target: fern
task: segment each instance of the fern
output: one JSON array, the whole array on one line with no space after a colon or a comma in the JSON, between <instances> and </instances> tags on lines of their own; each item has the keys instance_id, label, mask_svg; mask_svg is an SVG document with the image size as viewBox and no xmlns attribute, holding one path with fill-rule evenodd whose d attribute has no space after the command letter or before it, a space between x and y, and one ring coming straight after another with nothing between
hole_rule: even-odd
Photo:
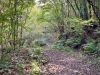
<instances>
[{"instance_id":1,"label":"fern","mask_svg":"<svg viewBox=\"0 0 100 75\"><path fill-rule=\"evenodd\" d=\"M76 38L73 37L69 38L66 42L66 44L72 47L73 48L81 44L81 38Z\"/></svg>"},{"instance_id":2,"label":"fern","mask_svg":"<svg viewBox=\"0 0 100 75\"><path fill-rule=\"evenodd\" d=\"M85 53L90 53L90 54L95 52L96 51L96 47L95 40L91 39L87 41L87 44L84 44L83 47Z\"/></svg>"}]
</instances>

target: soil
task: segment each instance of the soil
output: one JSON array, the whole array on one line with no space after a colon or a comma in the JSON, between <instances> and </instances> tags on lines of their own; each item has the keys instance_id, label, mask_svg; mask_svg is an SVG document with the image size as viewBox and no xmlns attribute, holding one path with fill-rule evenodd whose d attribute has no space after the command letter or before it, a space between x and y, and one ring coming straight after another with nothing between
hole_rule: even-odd
<instances>
[{"instance_id":1,"label":"soil","mask_svg":"<svg viewBox=\"0 0 100 75\"><path fill-rule=\"evenodd\" d=\"M50 43L49 46L47 41L46 44L47 42L47 46L44 47L43 53L49 58L48 62L42 65L41 68L43 72L44 70L44 74L42 75L100 75L100 71L98 68L97 69L95 65L88 64L81 59L82 58L77 58L73 56L72 55L62 51L54 50L50 50Z\"/></svg>"},{"instance_id":2,"label":"soil","mask_svg":"<svg viewBox=\"0 0 100 75\"><path fill-rule=\"evenodd\" d=\"M81 59L76 58L72 56L69 54L65 53L61 51L53 50L45 50L44 53L48 56L50 60L46 64L42 65L41 69L42 67L42 69L45 73L45 75L100 75L100 70L98 70L95 66L88 64L87 64Z\"/></svg>"}]
</instances>

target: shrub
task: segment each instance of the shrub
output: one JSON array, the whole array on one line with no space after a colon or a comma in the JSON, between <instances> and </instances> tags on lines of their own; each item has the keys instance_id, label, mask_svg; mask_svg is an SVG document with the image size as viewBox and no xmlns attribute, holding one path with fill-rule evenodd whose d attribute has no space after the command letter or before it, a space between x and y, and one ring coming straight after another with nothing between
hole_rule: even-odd
<instances>
[{"instance_id":1,"label":"shrub","mask_svg":"<svg viewBox=\"0 0 100 75\"><path fill-rule=\"evenodd\" d=\"M95 40L91 39L87 41L87 43L82 46L84 50L84 52L90 54L95 52L96 51L96 47Z\"/></svg>"},{"instance_id":2,"label":"shrub","mask_svg":"<svg viewBox=\"0 0 100 75\"><path fill-rule=\"evenodd\" d=\"M45 41L42 39L37 39L33 41L32 42L33 47L34 46L38 45L36 46L41 46L41 47L46 45Z\"/></svg>"},{"instance_id":3,"label":"shrub","mask_svg":"<svg viewBox=\"0 0 100 75\"><path fill-rule=\"evenodd\" d=\"M96 50L96 52L95 52L97 56L100 56L100 39L97 43Z\"/></svg>"},{"instance_id":4,"label":"shrub","mask_svg":"<svg viewBox=\"0 0 100 75\"><path fill-rule=\"evenodd\" d=\"M66 41L62 40L60 40L58 41L51 46L51 49L55 49L60 50L64 48L64 42Z\"/></svg>"},{"instance_id":5,"label":"shrub","mask_svg":"<svg viewBox=\"0 0 100 75\"><path fill-rule=\"evenodd\" d=\"M63 40L60 40L58 41L51 46L51 49L54 50L59 50L68 51L73 50L71 48L65 45L66 43L65 42L67 41Z\"/></svg>"},{"instance_id":6,"label":"shrub","mask_svg":"<svg viewBox=\"0 0 100 75\"><path fill-rule=\"evenodd\" d=\"M73 48L77 48L81 43L81 40L83 39L79 38L72 37L68 39L67 38L66 44L71 47Z\"/></svg>"}]
</instances>

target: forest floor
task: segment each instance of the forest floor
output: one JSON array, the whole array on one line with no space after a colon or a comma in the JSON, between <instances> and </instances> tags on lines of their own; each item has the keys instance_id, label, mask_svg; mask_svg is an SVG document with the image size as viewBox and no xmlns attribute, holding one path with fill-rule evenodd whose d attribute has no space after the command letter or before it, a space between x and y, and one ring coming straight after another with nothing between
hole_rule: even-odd
<instances>
[{"instance_id":1,"label":"forest floor","mask_svg":"<svg viewBox=\"0 0 100 75\"><path fill-rule=\"evenodd\" d=\"M81 58L77 58L73 56L72 55L72 54L67 53L63 51L55 50L50 50L50 43L49 42L45 42L47 43L47 46L45 46L43 51L46 56L47 54L48 59L49 58L48 62L42 65L41 68L44 72L45 74L42 75L100 75L100 70L98 69L97 68L95 65L88 64L84 62Z\"/></svg>"},{"instance_id":2,"label":"forest floor","mask_svg":"<svg viewBox=\"0 0 100 75\"><path fill-rule=\"evenodd\" d=\"M90 65L92 64L87 63L81 58L74 57L71 53L64 52L63 50L52 50L50 49L53 41L54 43L56 40L55 41L54 36L52 37L53 36L49 37L46 41L45 39L46 46L44 46L44 47L42 51L44 51L41 53L44 53L47 57L47 59L48 57L47 62L41 64L43 65L38 66L38 64L35 60L34 62L32 57L31 59L28 54L26 53L28 53L26 48L24 48L20 49L17 53L17 51L14 53L8 53L14 58L12 58L10 62L9 60L7 67L3 66L5 67L0 68L0 75L100 75L100 70L94 65ZM36 72L37 71L41 71L40 70L44 73L43 74L39 73L38 74L34 74L34 68ZM43 59L45 57L44 55Z\"/></svg>"},{"instance_id":3,"label":"forest floor","mask_svg":"<svg viewBox=\"0 0 100 75\"><path fill-rule=\"evenodd\" d=\"M93 65L87 64L81 59L76 58L72 56L71 55L61 51L53 50L45 50L44 52L47 56L48 54L48 56L50 60L46 64L42 65L42 70L45 71L45 75L100 75L100 70L99 70Z\"/></svg>"}]
</instances>

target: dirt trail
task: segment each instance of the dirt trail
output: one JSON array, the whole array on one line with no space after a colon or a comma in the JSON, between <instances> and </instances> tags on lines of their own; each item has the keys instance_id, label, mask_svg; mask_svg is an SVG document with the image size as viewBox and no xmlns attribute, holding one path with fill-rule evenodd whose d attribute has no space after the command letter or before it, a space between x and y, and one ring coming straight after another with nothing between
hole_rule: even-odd
<instances>
[{"instance_id":1,"label":"dirt trail","mask_svg":"<svg viewBox=\"0 0 100 75\"><path fill-rule=\"evenodd\" d=\"M78 59L66 53L59 51L50 50L46 50L44 51L47 56L48 54L49 59L50 58L49 62L45 64L42 66L42 70L46 71L45 72L45 75L100 75L100 71L98 69L91 65L84 63L85 62L80 59Z\"/></svg>"},{"instance_id":2,"label":"dirt trail","mask_svg":"<svg viewBox=\"0 0 100 75\"><path fill-rule=\"evenodd\" d=\"M53 50L49 50L50 48L49 42L45 42L47 43L47 46L44 47L44 54L46 54L49 58L49 59L48 63L47 63L43 65L42 64L42 68L41 66L42 70L46 73L42 75L100 75L100 70L98 70L95 66L88 64L87 64L83 61L81 60L83 59L79 59L74 57L69 54L62 51Z\"/></svg>"}]
</instances>

